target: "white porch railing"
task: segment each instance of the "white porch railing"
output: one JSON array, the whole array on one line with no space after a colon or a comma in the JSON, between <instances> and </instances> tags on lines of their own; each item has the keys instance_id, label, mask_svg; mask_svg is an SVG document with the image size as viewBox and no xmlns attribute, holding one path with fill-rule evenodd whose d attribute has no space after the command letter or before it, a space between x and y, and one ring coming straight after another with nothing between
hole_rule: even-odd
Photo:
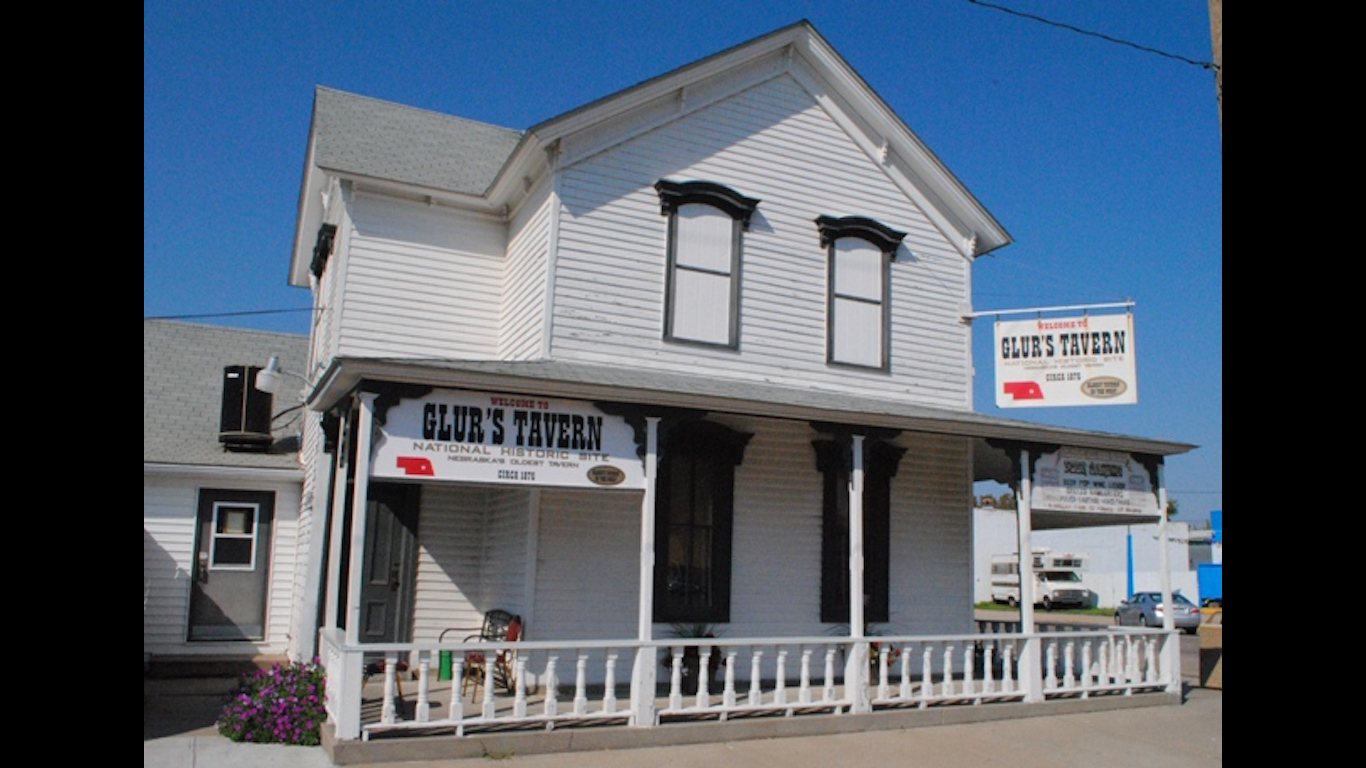
<instances>
[{"instance_id":1,"label":"white porch railing","mask_svg":"<svg viewBox=\"0 0 1366 768\"><path fill-rule=\"evenodd\" d=\"M400 731L467 734L490 729L543 728L596 723L654 727L674 721L762 714L789 716L817 713L846 714L885 708L983 704L998 701L1032 702L1052 698L1171 690L1180 677L1163 645L1176 642L1175 634L1159 630L1106 628L1021 634L1004 623L981 623L979 634L930 636L751 638L673 638L650 641L525 641L513 643L414 643L345 647L341 631L322 632L323 663L327 666L327 707L338 741ZM641 648L658 659L639 701L631 701L633 666ZM466 652L482 655L484 667L477 700L463 695ZM494 659L499 650L510 652L514 683L512 693L495 689ZM383 677L364 685L364 664L383 656ZM437 659L442 651L450 653L450 680L436 680ZM417 677L401 689L395 672L402 660ZM691 669L710 670L715 655L716 676L698 674L693 691ZM868 664L846 664L853 653L870 659Z\"/></svg>"}]
</instances>

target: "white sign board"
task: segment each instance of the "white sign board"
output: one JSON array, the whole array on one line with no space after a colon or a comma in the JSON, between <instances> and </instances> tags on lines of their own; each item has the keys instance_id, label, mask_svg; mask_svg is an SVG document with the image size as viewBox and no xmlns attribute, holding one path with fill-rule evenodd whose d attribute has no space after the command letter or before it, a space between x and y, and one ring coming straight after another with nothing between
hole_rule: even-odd
<instances>
[{"instance_id":1,"label":"white sign board","mask_svg":"<svg viewBox=\"0 0 1366 768\"><path fill-rule=\"evenodd\" d=\"M638 454L633 430L622 417L605 414L589 403L512 395L438 390L424 397L406 399L388 411L376 439L371 462L371 477L562 487L605 487L639 489L644 488L644 465Z\"/></svg>"},{"instance_id":2,"label":"white sign board","mask_svg":"<svg viewBox=\"0 0 1366 768\"><path fill-rule=\"evenodd\" d=\"M1035 463L1030 504L1033 509L1068 512L1105 513L1128 516L1137 515L1158 517L1159 511L1152 480L1147 468L1126 453L1097 450L1069 448L1041 456Z\"/></svg>"},{"instance_id":3,"label":"white sign board","mask_svg":"<svg viewBox=\"0 0 1366 768\"><path fill-rule=\"evenodd\" d=\"M996 326L996 405L1001 408L1092 405L1132 404L1137 402L1136 372L1132 314L1042 319L1023 321L997 321Z\"/></svg>"}]
</instances>

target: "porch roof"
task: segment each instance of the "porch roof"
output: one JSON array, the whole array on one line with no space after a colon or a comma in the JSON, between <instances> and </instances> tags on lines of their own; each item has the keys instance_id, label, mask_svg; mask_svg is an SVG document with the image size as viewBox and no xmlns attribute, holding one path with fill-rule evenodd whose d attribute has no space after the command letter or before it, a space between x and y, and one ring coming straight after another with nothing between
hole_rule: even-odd
<instances>
[{"instance_id":1,"label":"porch roof","mask_svg":"<svg viewBox=\"0 0 1366 768\"><path fill-rule=\"evenodd\" d=\"M307 400L314 410L327 410L365 381L380 381L446 388L504 391L548 397L635 403L786 419L828 422L859 426L1098 449L1159 456L1178 455L1197 448L1194 444L1039 424L984 415L971 411L927 407L902 401L790 385L783 382L743 380L577 362L551 361L479 361L442 359L338 357L318 379ZM1000 452L983 450L978 449L978 480L1009 482L1008 465ZM989 453L1001 454L994 461Z\"/></svg>"}]
</instances>

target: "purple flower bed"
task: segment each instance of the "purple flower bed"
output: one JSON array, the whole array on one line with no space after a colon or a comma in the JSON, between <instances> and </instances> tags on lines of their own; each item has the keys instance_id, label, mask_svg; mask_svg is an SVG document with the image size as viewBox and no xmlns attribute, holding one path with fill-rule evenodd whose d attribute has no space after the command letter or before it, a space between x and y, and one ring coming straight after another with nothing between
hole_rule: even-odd
<instances>
[{"instance_id":1,"label":"purple flower bed","mask_svg":"<svg viewBox=\"0 0 1366 768\"><path fill-rule=\"evenodd\" d=\"M326 719L324 704L325 672L317 660L307 663L292 662L287 666L279 665L242 677L240 686L227 703L216 724L221 735L238 742L271 743L308 746L320 744L321 725Z\"/></svg>"}]
</instances>

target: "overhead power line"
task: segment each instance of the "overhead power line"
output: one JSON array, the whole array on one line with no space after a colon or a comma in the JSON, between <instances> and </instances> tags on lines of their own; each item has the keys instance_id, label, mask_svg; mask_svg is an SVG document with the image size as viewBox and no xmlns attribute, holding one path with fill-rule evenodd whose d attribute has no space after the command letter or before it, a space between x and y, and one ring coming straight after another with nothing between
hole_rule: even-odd
<instances>
[{"instance_id":1,"label":"overhead power line","mask_svg":"<svg viewBox=\"0 0 1366 768\"><path fill-rule=\"evenodd\" d=\"M1200 61L1146 46L1048 19L979 0L968 0L968 2L1016 16L1036 21L1080 34L1093 37L1176 60L1205 69L1219 71L1219 65L1209 61Z\"/></svg>"},{"instance_id":2,"label":"overhead power line","mask_svg":"<svg viewBox=\"0 0 1366 768\"><path fill-rule=\"evenodd\" d=\"M143 317L143 320L203 320L214 317L244 317L250 314L282 314L294 312L313 312L313 307L301 307L301 309L255 309L244 312L221 312L201 314L153 314L155 316Z\"/></svg>"}]
</instances>

